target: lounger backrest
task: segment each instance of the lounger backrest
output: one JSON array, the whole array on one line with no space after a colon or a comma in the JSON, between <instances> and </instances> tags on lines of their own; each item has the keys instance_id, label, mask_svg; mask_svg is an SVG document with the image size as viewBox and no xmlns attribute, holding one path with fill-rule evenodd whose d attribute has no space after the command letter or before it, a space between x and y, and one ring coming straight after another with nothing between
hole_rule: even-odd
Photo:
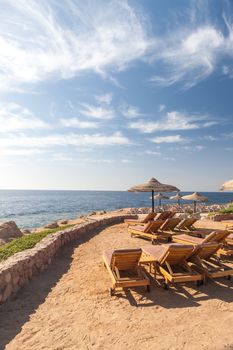
<instances>
[{"instance_id":1,"label":"lounger backrest","mask_svg":"<svg viewBox=\"0 0 233 350\"><path fill-rule=\"evenodd\" d=\"M153 220L157 214L155 213L149 213L140 221L143 223L147 223L149 221Z\"/></svg>"},{"instance_id":2,"label":"lounger backrest","mask_svg":"<svg viewBox=\"0 0 233 350\"><path fill-rule=\"evenodd\" d=\"M211 257L221 248L222 244L220 243L203 243L197 246L196 246L193 252L194 253L189 256L188 260L192 260L193 258L198 257L202 259L207 259Z\"/></svg>"},{"instance_id":3,"label":"lounger backrest","mask_svg":"<svg viewBox=\"0 0 233 350\"><path fill-rule=\"evenodd\" d=\"M206 237L203 241L203 243L214 242L218 243L222 243L225 239L230 233L231 232L220 230L218 231L214 231L207 236Z\"/></svg>"},{"instance_id":4,"label":"lounger backrest","mask_svg":"<svg viewBox=\"0 0 233 350\"><path fill-rule=\"evenodd\" d=\"M142 253L142 249L122 249L120 250L115 250L112 255L111 263L111 267L113 270L116 266L119 270L128 270L135 269L138 265Z\"/></svg>"},{"instance_id":5,"label":"lounger backrest","mask_svg":"<svg viewBox=\"0 0 233 350\"><path fill-rule=\"evenodd\" d=\"M166 262L170 264L171 265L178 265L184 262L189 255L190 257L191 252L193 251L194 247L191 245L170 244L167 249L166 253L161 257L159 263L162 265L166 263Z\"/></svg>"},{"instance_id":6,"label":"lounger backrest","mask_svg":"<svg viewBox=\"0 0 233 350\"><path fill-rule=\"evenodd\" d=\"M170 216L172 212L168 211L163 211L165 212L157 213L157 214L155 218L155 220L165 220L170 217Z\"/></svg>"},{"instance_id":7,"label":"lounger backrest","mask_svg":"<svg viewBox=\"0 0 233 350\"><path fill-rule=\"evenodd\" d=\"M173 230L178 224L179 223L180 223L182 219L178 218L172 218L170 219L171 218L167 219L164 223L160 228L160 229L164 231L167 230Z\"/></svg>"},{"instance_id":8,"label":"lounger backrest","mask_svg":"<svg viewBox=\"0 0 233 350\"><path fill-rule=\"evenodd\" d=\"M191 227L198 219L194 218L186 218L182 220L177 226L178 229L187 229Z\"/></svg>"},{"instance_id":9,"label":"lounger backrest","mask_svg":"<svg viewBox=\"0 0 233 350\"><path fill-rule=\"evenodd\" d=\"M155 220L157 221L152 221L151 224L147 230L147 232L155 232L164 224L164 220Z\"/></svg>"}]
</instances>

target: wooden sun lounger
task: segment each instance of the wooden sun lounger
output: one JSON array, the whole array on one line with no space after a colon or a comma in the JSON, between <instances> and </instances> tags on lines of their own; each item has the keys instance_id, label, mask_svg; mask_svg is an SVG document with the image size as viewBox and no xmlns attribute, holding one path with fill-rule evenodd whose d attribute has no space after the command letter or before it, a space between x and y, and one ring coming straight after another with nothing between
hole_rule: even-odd
<instances>
[{"instance_id":1,"label":"wooden sun lounger","mask_svg":"<svg viewBox=\"0 0 233 350\"><path fill-rule=\"evenodd\" d=\"M178 283L194 281L201 284L204 279L204 275L192 269L189 265L186 260L190 255L194 249L192 245L168 244L156 246L146 246L142 248L145 255L150 256L153 262L154 266L154 276L157 280L157 274L161 274L165 280L164 284L164 288L167 289L170 283Z\"/></svg>"},{"instance_id":2,"label":"wooden sun lounger","mask_svg":"<svg viewBox=\"0 0 233 350\"><path fill-rule=\"evenodd\" d=\"M176 230L182 231L182 230L186 231L195 230L195 226L194 228L193 225L198 219L193 217L189 218L186 218L181 221L176 227Z\"/></svg>"},{"instance_id":3,"label":"wooden sun lounger","mask_svg":"<svg viewBox=\"0 0 233 350\"><path fill-rule=\"evenodd\" d=\"M104 251L103 256L104 263L107 269L110 274L112 281L112 286L109 290L111 296L114 294L116 288L124 288L129 287L144 286L148 292L149 291L150 285L150 280L146 275L143 269L139 264L139 261L141 257L142 251L141 249L118 249L120 250Z\"/></svg>"},{"instance_id":4,"label":"wooden sun lounger","mask_svg":"<svg viewBox=\"0 0 233 350\"><path fill-rule=\"evenodd\" d=\"M227 244L233 246L233 233L230 233L230 235L226 237L226 240Z\"/></svg>"},{"instance_id":5,"label":"wooden sun lounger","mask_svg":"<svg viewBox=\"0 0 233 350\"><path fill-rule=\"evenodd\" d=\"M204 238L194 237L187 234L181 234L171 237L174 242L185 244L191 244L196 245L206 243L222 243L222 247L218 251L218 255L220 256L222 255L229 256L233 255L233 249L229 246L226 243L227 238L230 234L230 232L226 230L217 230L219 231L214 231L212 232Z\"/></svg>"},{"instance_id":6,"label":"wooden sun lounger","mask_svg":"<svg viewBox=\"0 0 233 350\"><path fill-rule=\"evenodd\" d=\"M181 218L168 218L163 224L160 228L160 229L162 232L166 232L173 233L173 232L176 227L182 220Z\"/></svg>"},{"instance_id":7,"label":"wooden sun lounger","mask_svg":"<svg viewBox=\"0 0 233 350\"><path fill-rule=\"evenodd\" d=\"M128 225L136 225L141 224L148 223L148 222L153 220L157 214L158 213L150 213L145 215L142 217L137 218L139 219L125 219L124 222Z\"/></svg>"},{"instance_id":8,"label":"wooden sun lounger","mask_svg":"<svg viewBox=\"0 0 233 350\"><path fill-rule=\"evenodd\" d=\"M233 268L227 265L222 263L220 260L215 257L215 254L221 249L222 243L205 243L198 246L193 252L187 260L192 263L191 267L195 269L199 272L204 274L211 279L223 277L230 279L233 274Z\"/></svg>"},{"instance_id":9,"label":"wooden sun lounger","mask_svg":"<svg viewBox=\"0 0 233 350\"><path fill-rule=\"evenodd\" d=\"M140 225L136 225L130 226L128 227L128 231L131 235L131 237L138 236L136 237L145 238L151 240L152 244L159 238L165 238L166 240L170 240L172 235L168 232L159 231L159 228L164 224L164 220L155 220L157 221L152 221L148 223L148 224L144 226Z\"/></svg>"}]
</instances>

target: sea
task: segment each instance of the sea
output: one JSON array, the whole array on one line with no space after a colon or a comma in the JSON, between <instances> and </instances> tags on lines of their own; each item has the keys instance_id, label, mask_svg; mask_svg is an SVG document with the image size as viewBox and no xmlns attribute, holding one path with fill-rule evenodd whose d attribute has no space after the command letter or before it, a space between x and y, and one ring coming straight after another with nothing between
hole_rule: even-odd
<instances>
[{"instance_id":1,"label":"sea","mask_svg":"<svg viewBox=\"0 0 233 350\"><path fill-rule=\"evenodd\" d=\"M150 193L135 193L124 191L76 191L54 190L0 190L0 221L3 222L13 220L20 228L29 229L42 226L48 223L56 221L60 219L72 219L89 213L94 211L107 210L112 210L131 207L135 208L142 207L151 207ZM233 193L225 192L201 192L202 195L206 196L209 200L208 204L223 204L233 201ZM162 203L165 204L172 203L172 200L163 200ZM182 192L182 195L190 194L192 192ZM166 193L166 196L171 196L175 193ZM189 202L182 201L184 204Z\"/></svg>"}]
</instances>

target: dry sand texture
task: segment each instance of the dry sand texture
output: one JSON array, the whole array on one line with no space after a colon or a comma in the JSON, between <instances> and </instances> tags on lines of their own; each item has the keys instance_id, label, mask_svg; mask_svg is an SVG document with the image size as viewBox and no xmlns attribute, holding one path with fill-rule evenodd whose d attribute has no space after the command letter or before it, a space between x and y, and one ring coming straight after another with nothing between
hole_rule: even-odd
<instances>
[{"instance_id":1,"label":"dry sand texture","mask_svg":"<svg viewBox=\"0 0 233 350\"><path fill-rule=\"evenodd\" d=\"M110 248L133 247L139 247L150 243L146 241L130 237L124 224L120 224L107 228L95 235L89 235L62 249L50 267L32 281L20 291L15 299L4 304L0 308L0 348L9 350L72 349L117 349L161 349L233 349L233 282L222 278L217 282L209 282L206 286L197 287L193 284L173 287L168 291L163 290L157 283L152 280L151 293L146 293L143 288L123 292L111 298L108 293L110 278L102 262L102 251Z\"/></svg>"}]
</instances>

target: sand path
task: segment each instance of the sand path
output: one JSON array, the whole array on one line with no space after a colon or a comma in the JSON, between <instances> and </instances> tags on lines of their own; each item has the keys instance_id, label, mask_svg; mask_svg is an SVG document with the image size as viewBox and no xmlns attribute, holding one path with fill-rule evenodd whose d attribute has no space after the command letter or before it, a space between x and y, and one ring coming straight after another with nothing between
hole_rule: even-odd
<instances>
[{"instance_id":1,"label":"sand path","mask_svg":"<svg viewBox=\"0 0 233 350\"><path fill-rule=\"evenodd\" d=\"M138 289L121 293L117 296L110 298L107 290L110 285L110 278L103 265L101 255L102 251L113 247L141 246L150 243L128 236L124 223L107 228L96 235L85 236L85 241L79 240L62 250L49 268L32 281L20 291L15 299L4 304L0 308L0 348L9 350L70 349L74 350L81 349L203 349L233 349L233 282L222 279L217 282L210 282L205 286L197 287L193 285L176 287L166 291L153 281L150 294L145 293L144 289Z\"/></svg>"}]
</instances>

